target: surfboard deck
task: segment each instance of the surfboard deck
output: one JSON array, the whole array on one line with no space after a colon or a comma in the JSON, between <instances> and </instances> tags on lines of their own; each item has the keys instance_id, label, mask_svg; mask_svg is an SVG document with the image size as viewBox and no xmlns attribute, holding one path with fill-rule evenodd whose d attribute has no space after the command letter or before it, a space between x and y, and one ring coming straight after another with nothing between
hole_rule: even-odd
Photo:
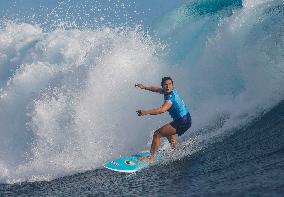
<instances>
[{"instance_id":1,"label":"surfboard deck","mask_svg":"<svg viewBox=\"0 0 284 197\"><path fill-rule=\"evenodd\" d=\"M150 155L149 151L145 151L125 157L122 157L106 163L103 166L108 169L114 171L126 173L133 173L141 170L151 165L150 163L138 160L139 157L145 157ZM156 160L161 160L161 157L158 153Z\"/></svg>"}]
</instances>

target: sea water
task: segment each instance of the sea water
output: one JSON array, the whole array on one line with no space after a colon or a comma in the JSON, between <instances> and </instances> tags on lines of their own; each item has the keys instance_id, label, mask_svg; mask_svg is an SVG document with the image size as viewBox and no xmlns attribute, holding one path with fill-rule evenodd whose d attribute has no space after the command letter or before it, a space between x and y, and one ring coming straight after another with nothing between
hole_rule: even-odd
<instances>
[{"instance_id":1,"label":"sea water","mask_svg":"<svg viewBox=\"0 0 284 197\"><path fill-rule=\"evenodd\" d=\"M32 16L31 11L16 13L17 3L2 14L0 33L0 130L1 134L0 153L0 193L8 196L19 195L27 196L50 195L60 196L99 195L128 195L187 196L254 195L281 196L284 187L283 174L283 119L284 71L284 9L282 0L241 1L194 0L176 4L149 20L142 10L129 11L138 3L128 1L122 2L111 2L107 7L101 2L94 3L87 1L79 5L71 1L60 1L56 8L34 8L42 11L40 15ZM173 158L131 176L111 172L101 168L104 162L149 148L153 131L171 120L167 114L158 116L137 117L135 111L142 108L152 108L162 105L162 96L136 89L133 84L140 82L146 85L159 85L162 76L172 76L176 88L189 106L193 123L191 129L178 139L180 145L185 147L171 154ZM166 141L162 141L162 149L171 151ZM93 11L99 15L92 15Z\"/></svg>"}]
</instances>

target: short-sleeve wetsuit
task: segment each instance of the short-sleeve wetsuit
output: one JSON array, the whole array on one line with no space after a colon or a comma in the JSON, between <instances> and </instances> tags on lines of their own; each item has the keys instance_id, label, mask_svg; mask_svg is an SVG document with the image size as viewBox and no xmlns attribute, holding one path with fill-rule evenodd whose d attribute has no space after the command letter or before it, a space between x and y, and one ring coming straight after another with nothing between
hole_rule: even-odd
<instances>
[{"instance_id":1,"label":"short-sleeve wetsuit","mask_svg":"<svg viewBox=\"0 0 284 197\"><path fill-rule=\"evenodd\" d=\"M188 109L181 97L180 97L175 89L170 93L166 94L164 92L164 101L169 101L173 104L172 105L168 111L171 116L173 119L173 121L169 124L176 129L176 132L179 136L185 133L191 126L191 117Z\"/></svg>"}]
</instances>

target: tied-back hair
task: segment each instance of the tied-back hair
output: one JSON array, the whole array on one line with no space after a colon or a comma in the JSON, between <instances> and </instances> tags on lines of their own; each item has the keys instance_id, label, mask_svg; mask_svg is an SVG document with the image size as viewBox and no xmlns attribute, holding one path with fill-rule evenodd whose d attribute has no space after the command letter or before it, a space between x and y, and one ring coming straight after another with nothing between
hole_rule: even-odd
<instances>
[{"instance_id":1,"label":"tied-back hair","mask_svg":"<svg viewBox=\"0 0 284 197\"><path fill-rule=\"evenodd\" d=\"M173 81L171 77L163 77L161 82L161 86L163 86L164 82L167 80L171 80L171 81L173 85Z\"/></svg>"}]
</instances>

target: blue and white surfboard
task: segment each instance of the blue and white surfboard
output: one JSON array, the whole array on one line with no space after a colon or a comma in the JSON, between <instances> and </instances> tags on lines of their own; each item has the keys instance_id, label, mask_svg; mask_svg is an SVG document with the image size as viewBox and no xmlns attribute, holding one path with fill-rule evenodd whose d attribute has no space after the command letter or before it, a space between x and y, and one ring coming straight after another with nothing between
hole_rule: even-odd
<instances>
[{"instance_id":1,"label":"blue and white surfboard","mask_svg":"<svg viewBox=\"0 0 284 197\"><path fill-rule=\"evenodd\" d=\"M126 157L122 157L106 163L105 162L104 167L113 171L128 173L133 173L138 171L149 166L150 165L148 162L144 162L137 159L140 157L145 157L150 155L149 151L146 151L139 153ZM156 160L160 160L162 158L159 156L157 156L158 159Z\"/></svg>"}]
</instances>

